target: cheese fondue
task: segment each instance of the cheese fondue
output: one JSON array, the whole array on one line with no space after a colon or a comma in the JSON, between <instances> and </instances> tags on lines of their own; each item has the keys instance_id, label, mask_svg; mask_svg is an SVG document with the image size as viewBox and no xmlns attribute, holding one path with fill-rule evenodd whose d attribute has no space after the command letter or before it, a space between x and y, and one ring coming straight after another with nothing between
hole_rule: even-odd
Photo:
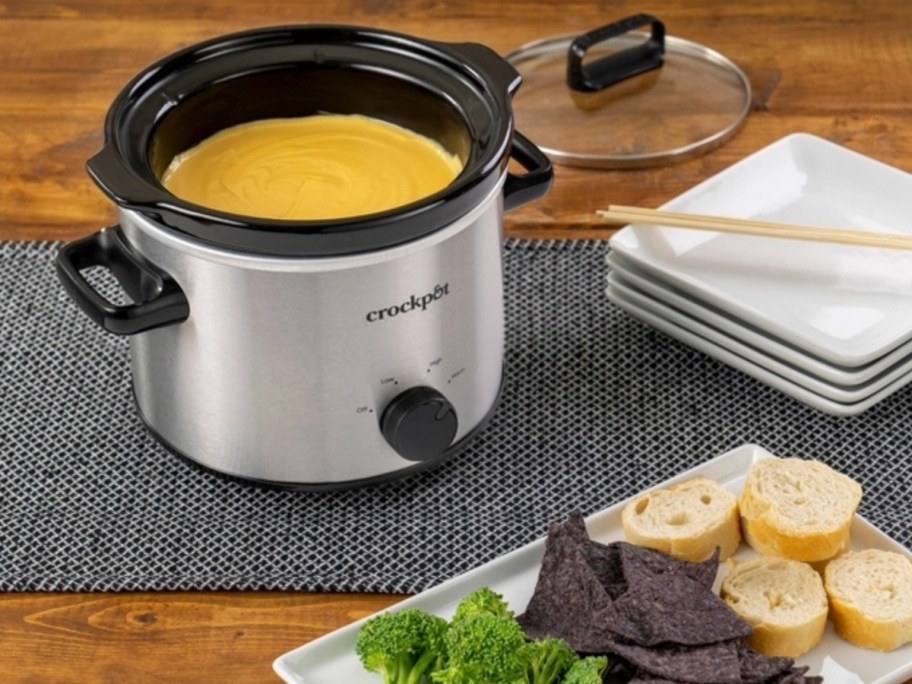
<instances>
[{"instance_id":1,"label":"cheese fondue","mask_svg":"<svg viewBox=\"0 0 912 684\"><path fill-rule=\"evenodd\" d=\"M296 220L322 220L352 217L386 210L421 199L446 187L460 172L463 164L437 142L399 126L361 115L322 114L298 118L259 120L224 129L175 157L165 172L161 182L175 196L211 209L258 218Z\"/></svg>"}]
</instances>

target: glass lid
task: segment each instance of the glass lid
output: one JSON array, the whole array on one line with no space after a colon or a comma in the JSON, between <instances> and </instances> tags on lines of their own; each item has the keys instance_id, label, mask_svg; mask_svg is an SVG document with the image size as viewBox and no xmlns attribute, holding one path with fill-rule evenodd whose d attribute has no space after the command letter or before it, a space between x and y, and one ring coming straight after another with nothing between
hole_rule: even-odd
<instances>
[{"instance_id":1,"label":"glass lid","mask_svg":"<svg viewBox=\"0 0 912 684\"><path fill-rule=\"evenodd\" d=\"M657 166L699 156L723 144L739 129L751 107L751 87L746 75L734 63L716 51L690 41L665 35L664 25L652 15L639 14L580 35L561 35L530 43L505 56L523 75L523 85L513 98L515 125L543 149L555 163L593 168L629 168ZM649 31L635 30L648 25Z\"/></svg>"}]
</instances>

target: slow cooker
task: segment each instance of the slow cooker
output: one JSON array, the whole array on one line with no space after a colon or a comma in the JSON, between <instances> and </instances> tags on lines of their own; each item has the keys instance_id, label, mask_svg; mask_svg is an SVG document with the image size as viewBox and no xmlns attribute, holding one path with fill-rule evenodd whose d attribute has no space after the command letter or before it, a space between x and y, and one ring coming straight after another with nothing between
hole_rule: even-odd
<instances>
[{"instance_id":1,"label":"slow cooker","mask_svg":"<svg viewBox=\"0 0 912 684\"><path fill-rule=\"evenodd\" d=\"M510 99L522 80L510 64L484 45L434 42L370 28L319 25L263 28L221 37L180 50L142 71L117 95L106 117L104 146L88 163L89 175L118 206L119 223L63 247L57 257L58 273L67 291L91 318L113 334L129 335L133 389L138 412L153 434L170 449L207 468L233 476L290 487L320 489L376 483L426 468L462 450L496 410L503 374L502 212L544 195L553 175L547 156L514 130ZM322 112L361 114L389 121L436 140L463 161L463 170L447 188L421 200L382 213L329 221L266 220L224 213L178 199L165 190L159 179L173 157L228 126L260 119L303 116ZM99 266L113 273L129 302L116 304L92 285L86 271ZM512 158L525 173L507 171Z\"/></svg>"}]
</instances>

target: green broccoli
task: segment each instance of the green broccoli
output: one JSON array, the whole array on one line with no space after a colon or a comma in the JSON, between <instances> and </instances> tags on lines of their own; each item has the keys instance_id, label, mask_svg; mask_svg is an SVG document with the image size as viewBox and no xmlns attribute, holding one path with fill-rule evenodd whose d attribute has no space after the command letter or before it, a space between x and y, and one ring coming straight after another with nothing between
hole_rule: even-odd
<instances>
[{"instance_id":1,"label":"green broccoli","mask_svg":"<svg viewBox=\"0 0 912 684\"><path fill-rule=\"evenodd\" d=\"M418 609L407 609L402 611L382 613L368 620L359 630L356 646L356 652L367 671L381 673L385 684L419 684L424 676L441 666L445 657L445 645L444 638L447 628L447 621Z\"/></svg>"},{"instance_id":2,"label":"green broccoli","mask_svg":"<svg viewBox=\"0 0 912 684\"><path fill-rule=\"evenodd\" d=\"M458 605L452 618L454 622L479 614L491 614L512 618L513 614L502 595L495 592L488 587L482 587L463 597Z\"/></svg>"},{"instance_id":3,"label":"green broccoli","mask_svg":"<svg viewBox=\"0 0 912 684\"><path fill-rule=\"evenodd\" d=\"M520 626L513 618L489 613L481 613L453 620L446 632L445 638L447 657L444 667L432 673L431 679L438 684L517 684L522 683L523 665L520 654L526 643L526 638Z\"/></svg>"},{"instance_id":4,"label":"green broccoli","mask_svg":"<svg viewBox=\"0 0 912 684\"><path fill-rule=\"evenodd\" d=\"M522 661L524 665L524 676L522 681L528 684L556 684L577 660L578 656L568 643L558 638L548 637L530 642L524 645L520 655Z\"/></svg>"},{"instance_id":5,"label":"green broccoli","mask_svg":"<svg viewBox=\"0 0 912 684\"><path fill-rule=\"evenodd\" d=\"M590 656L577 660L568 670L561 684L602 684L602 675L608 664L608 658L604 656Z\"/></svg>"},{"instance_id":6,"label":"green broccoli","mask_svg":"<svg viewBox=\"0 0 912 684\"><path fill-rule=\"evenodd\" d=\"M382 674L384 684L489 684L601 684L601 674L607 666L607 657L580 658L564 640L549 637L529 642L501 595L484 586L461 600L450 622L418 609L382 613L366 621L358 633L356 651L366 670Z\"/></svg>"}]
</instances>

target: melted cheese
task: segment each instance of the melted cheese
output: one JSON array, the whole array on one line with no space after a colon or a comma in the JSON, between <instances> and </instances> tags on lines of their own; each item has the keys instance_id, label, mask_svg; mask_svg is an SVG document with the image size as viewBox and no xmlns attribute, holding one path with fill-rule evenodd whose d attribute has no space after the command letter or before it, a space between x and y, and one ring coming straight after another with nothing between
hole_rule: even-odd
<instances>
[{"instance_id":1,"label":"melted cheese","mask_svg":"<svg viewBox=\"0 0 912 684\"><path fill-rule=\"evenodd\" d=\"M435 141L398 126L365 116L324 114L298 118L259 120L224 129L174 158L161 180L165 187L177 197L216 210L257 218L296 220L324 220L359 216L402 206L432 194L446 187L461 171L462 162Z\"/></svg>"}]
</instances>

